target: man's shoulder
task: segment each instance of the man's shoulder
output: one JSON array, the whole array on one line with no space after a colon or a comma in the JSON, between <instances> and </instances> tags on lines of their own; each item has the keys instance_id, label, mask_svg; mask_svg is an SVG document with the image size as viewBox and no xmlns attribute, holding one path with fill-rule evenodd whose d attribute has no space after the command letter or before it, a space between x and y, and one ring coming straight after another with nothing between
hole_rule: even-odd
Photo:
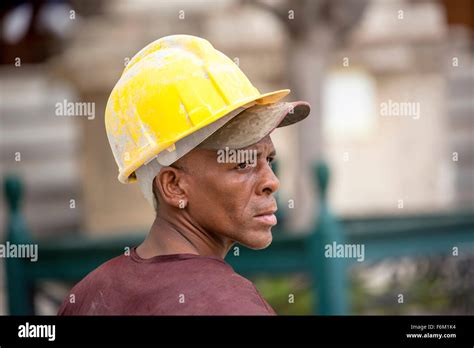
<instances>
[{"instance_id":1,"label":"man's shoulder","mask_svg":"<svg viewBox=\"0 0 474 348\"><path fill-rule=\"evenodd\" d=\"M127 259L127 256L123 255L113 258L103 263L88 274L81 280L73 286L67 297L63 302L58 312L58 315L71 314L75 311L74 307L69 305L78 302L78 304L83 303L85 298L89 298L89 294L94 293L99 289L107 288L114 280Z\"/></svg>"},{"instance_id":2,"label":"man's shoulder","mask_svg":"<svg viewBox=\"0 0 474 348\"><path fill-rule=\"evenodd\" d=\"M215 267L215 272L204 272L202 278L189 280L194 284L194 292L191 300L196 301L198 311L202 310L201 305L206 305L206 314L219 315L253 315L276 314L273 310L262 297L252 282L234 271L230 265L227 264Z\"/></svg>"},{"instance_id":3,"label":"man's shoulder","mask_svg":"<svg viewBox=\"0 0 474 348\"><path fill-rule=\"evenodd\" d=\"M127 261L129 257L125 255L121 255L106 261L97 267L84 277L75 287L90 285L98 283L106 283L111 281L116 274L120 273L120 271Z\"/></svg>"}]
</instances>

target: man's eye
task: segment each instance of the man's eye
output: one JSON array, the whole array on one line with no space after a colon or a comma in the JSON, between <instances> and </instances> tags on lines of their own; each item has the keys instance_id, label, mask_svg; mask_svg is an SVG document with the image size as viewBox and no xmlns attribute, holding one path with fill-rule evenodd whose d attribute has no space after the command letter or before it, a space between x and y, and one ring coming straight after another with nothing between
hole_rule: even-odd
<instances>
[{"instance_id":1,"label":"man's eye","mask_svg":"<svg viewBox=\"0 0 474 348\"><path fill-rule=\"evenodd\" d=\"M243 163L239 163L236 167L238 169L242 170L247 168L251 165L250 164L249 162L241 162Z\"/></svg>"},{"instance_id":2,"label":"man's eye","mask_svg":"<svg viewBox=\"0 0 474 348\"><path fill-rule=\"evenodd\" d=\"M272 162L273 162L275 158L273 157L267 157L267 163L271 166L272 166Z\"/></svg>"}]
</instances>

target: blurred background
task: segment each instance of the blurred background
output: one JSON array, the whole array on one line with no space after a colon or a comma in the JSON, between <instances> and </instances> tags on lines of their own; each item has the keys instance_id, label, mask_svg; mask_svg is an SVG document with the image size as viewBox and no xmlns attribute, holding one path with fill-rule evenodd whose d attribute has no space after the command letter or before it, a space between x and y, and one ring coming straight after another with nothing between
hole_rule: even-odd
<instances>
[{"instance_id":1,"label":"blurred background","mask_svg":"<svg viewBox=\"0 0 474 348\"><path fill-rule=\"evenodd\" d=\"M331 223L354 240L364 240L368 230L387 239L381 244L366 244L367 260L347 266L346 283L320 283L311 271L285 268L285 250L295 251L289 241L268 249L276 267L247 274L280 315L322 313L314 288L342 286L348 303L343 312L353 314L474 314L474 140L474 65L473 56L474 2L470 0L351 0L247 1L243 0L183 1L122 0L114 1L4 1L0 4L0 177L15 174L23 184L21 212L30 238L41 247L58 240L141 238L153 222L154 214L141 195L137 185L121 185L117 179L118 172L106 138L103 116L107 97L128 61L146 44L170 34L189 34L203 37L236 62L262 93L287 87L293 91L287 100L307 100L313 105L310 117L296 126L276 130L274 140L278 152L279 206L282 218L274 235L309 243L307 236L318 233L328 206ZM33 298L36 314L54 314L71 285L77 282L65 272L33 281ZM0 258L0 314L9 314L9 297L16 297L17 304L27 300L18 292L8 294L8 283L25 277L21 268L5 268L6 259ZM86 102L94 106L95 117L56 115L57 103ZM12 221L2 184L0 207L0 241L8 240ZM329 184L325 198L312 170L316 161L329 167ZM49 250L44 253L61 264L68 253ZM370 258L370 245L377 245L378 256ZM258 260L249 255L248 265Z\"/></svg>"}]
</instances>

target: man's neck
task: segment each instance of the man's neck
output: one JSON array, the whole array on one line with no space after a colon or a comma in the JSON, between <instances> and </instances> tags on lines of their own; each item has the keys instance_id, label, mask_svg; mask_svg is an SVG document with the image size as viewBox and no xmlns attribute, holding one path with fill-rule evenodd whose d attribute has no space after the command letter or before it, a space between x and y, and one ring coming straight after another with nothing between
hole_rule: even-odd
<instances>
[{"instance_id":1,"label":"man's neck","mask_svg":"<svg viewBox=\"0 0 474 348\"><path fill-rule=\"evenodd\" d=\"M219 236L209 233L199 226L191 222L183 213L175 217L162 216L158 214L145 241L136 249L139 256L145 259L159 255L178 254L185 253L224 258L234 242L220 238Z\"/></svg>"}]
</instances>

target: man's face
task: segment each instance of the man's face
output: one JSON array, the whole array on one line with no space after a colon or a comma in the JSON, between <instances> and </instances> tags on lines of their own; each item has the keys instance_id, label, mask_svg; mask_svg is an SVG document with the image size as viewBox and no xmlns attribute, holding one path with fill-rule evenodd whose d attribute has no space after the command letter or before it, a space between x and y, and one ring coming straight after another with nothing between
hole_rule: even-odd
<instances>
[{"instance_id":1,"label":"man's face","mask_svg":"<svg viewBox=\"0 0 474 348\"><path fill-rule=\"evenodd\" d=\"M277 208L276 201L272 194L278 190L279 182L272 170L270 162L275 158L275 150L271 138L267 136L259 142L242 150L251 151L255 150L257 155L254 165L243 162L222 163L222 159L214 150L196 149L185 156L183 165L186 169L188 200L187 208L190 216L203 228L209 233L232 240L253 249L261 249L266 247L272 242L271 227L276 224L276 219L273 214ZM232 158L228 155L227 160Z\"/></svg>"}]
</instances>

